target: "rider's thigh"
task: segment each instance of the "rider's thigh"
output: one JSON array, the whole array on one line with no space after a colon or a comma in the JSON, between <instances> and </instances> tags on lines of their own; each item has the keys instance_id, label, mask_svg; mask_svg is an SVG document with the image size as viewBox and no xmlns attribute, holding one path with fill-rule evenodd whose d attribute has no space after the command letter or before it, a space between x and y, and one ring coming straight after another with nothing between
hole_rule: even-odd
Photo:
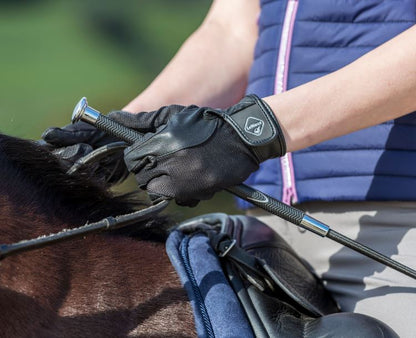
<instances>
[{"instance_id":1,"label":"rider's thigh","mask_svg":"<svg viewBox=\"0 0 416 338\"><path fill-rule=\"evenodd\" d=\"M402 274L349 249L327 238L320 237L274 216L269 215L259 210L253 210L248 213L257 217L262 221L270 226L289 242L299 255L314 269L315 273L323 279L326 285L340 305L343 311L352 311L369 315L379 319L391 326L401 337L415 337L413 324L416 320L416 313L413 308L416 301L416 281ZM402 263L416 269L416 202L312 202L298 206L311 216L327 224L333 229Z\"/></svg>"}]
</instances>

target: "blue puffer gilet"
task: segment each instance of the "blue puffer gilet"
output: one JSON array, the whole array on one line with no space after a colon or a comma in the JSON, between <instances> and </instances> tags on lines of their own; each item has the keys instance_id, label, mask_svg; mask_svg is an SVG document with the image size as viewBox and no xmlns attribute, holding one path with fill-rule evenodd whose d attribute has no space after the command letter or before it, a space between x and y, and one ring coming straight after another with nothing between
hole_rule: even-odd
<instances>
[{"instance_id":1,"label":"blue puffer gilet","mask_svg":"<svg viewBox=\"0 0 416 338\"><path fill-rule=\"evenodd\" d=\"M416 10L416 0L261 0L262 11L258 21L259 33L247 91L265 97L298 86L341 68L415 24ZM282 165L282 159L274 159L264 162L259 170L248 179L247 183L276 198L289 200L293 203L315 200L333 201L338 200L416 200L416 113L411 113L401 118L334 139L291 154L289 159L284 159L286 166ZM286 167L290 176L281 177L285 174ZM283 196L289 185L290 193ZM279 81L283 82L283 89L279 88ZM243 202L242 207L249 206Z\"/></svg>"}]
</instances>

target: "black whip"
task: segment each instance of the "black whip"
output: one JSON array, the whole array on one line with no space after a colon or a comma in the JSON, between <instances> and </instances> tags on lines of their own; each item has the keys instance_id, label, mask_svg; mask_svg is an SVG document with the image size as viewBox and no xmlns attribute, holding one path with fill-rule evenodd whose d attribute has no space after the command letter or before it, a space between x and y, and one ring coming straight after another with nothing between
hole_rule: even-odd
<instances>
[{"instance_id":1,"label":"black whip","mask_svg":"<svg viewBox=\"0 0 416 338\"><path fill-rule=\"evenodd\" d=\"M339 243L376 261L392 268L416 280L416 271L372 249L333 230L327 225L307 215L302 211L296 208L286 204L244 184L241 184L227 189L225 189L234 195L245 200L262 209L282 218L287 221L321 236L329 238ZM75 108L72 117L72 123L81 120L90 124L105 132L122 140L130 144L143 139L143 135L136 131L126 127L104 115L89 106L85 97L80 100Z\"/></svg>"}]
</instances>

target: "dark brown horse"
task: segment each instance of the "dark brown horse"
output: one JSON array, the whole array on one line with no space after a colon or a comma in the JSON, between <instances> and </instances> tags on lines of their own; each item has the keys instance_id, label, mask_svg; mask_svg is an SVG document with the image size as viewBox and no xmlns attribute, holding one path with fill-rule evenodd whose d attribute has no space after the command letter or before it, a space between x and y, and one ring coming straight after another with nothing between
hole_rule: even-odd
<instances>
[{"instance_id":1,"label":"dark brown horse","mask_svg":"<svg viewBox=\"0 0 416 338\"><path fill-rule=\"evenodd\" d=\"M165 253L163 243L167 234L166 219L152 219L130 227L128 236L124 233L97 234L5 258L0 263L0 337L118 337L128 336L151 337L189 337L196 336L191 308L187 297ZM69 177L57 159L45 149L31 142L0 135L0 243L11 243L70 228L97 221L110 215L115 216L131 211L139 205L129 197L115 197L99 184L92 182L86 174Z\"/></svg>"}]
</instances>

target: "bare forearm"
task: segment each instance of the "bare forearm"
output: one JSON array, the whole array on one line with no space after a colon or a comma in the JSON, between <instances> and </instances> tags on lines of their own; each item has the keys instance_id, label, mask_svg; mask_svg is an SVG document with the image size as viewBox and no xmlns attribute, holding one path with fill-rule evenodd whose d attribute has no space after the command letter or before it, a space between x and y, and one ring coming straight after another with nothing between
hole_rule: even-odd
<instances>
[{"instance_id":1,"label":"bare forearm","mask_svg":"<svg viewBox=\"0 0 416 338\"><path fill-rule=\"evenodd\" d=\"M155 110L161 106L175 103L184 105L195 104L203 106L226 107L238 101L244 94L248 73L252 59L255 41L257 36L257 28L256 23L258 4L257 0L216 0L213 4L204 22L198 30L189 37L172 60L147 89L126 106L124 110L134 112Z\"/></svg>"},{"instance_id":2,"label":"bare forearm","mask_svg":"<svg viewBox=\"0 0 416 338\"><path fill-rule=\"evenodd\" d=\"M288 151L297 150L339 136L404 115L416 109L416 43L416 25L400 35L354 62L336 72L281 94L269 97L265 99L270 105L283 127L287 143Z\"/></svg>"}]
</instances>

